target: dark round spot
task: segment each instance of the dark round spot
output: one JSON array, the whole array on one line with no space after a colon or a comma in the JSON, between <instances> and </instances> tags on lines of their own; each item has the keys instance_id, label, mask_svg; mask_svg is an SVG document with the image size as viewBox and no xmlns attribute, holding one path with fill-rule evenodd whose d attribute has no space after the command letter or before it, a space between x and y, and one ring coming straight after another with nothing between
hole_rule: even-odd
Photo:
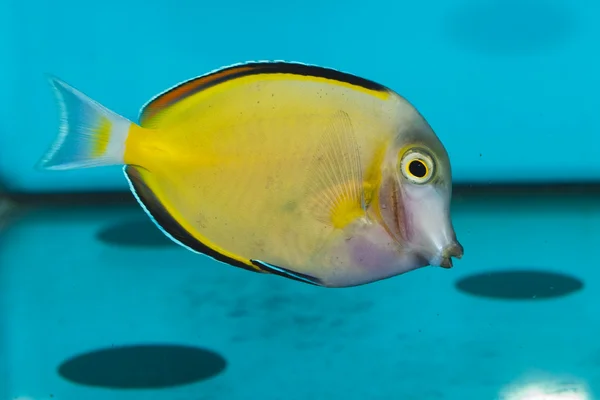
<instances>
[{"instance_id":1,"label":"dark round spot","mask_svg":"<svg viewBox=\"0 0 600 400\"><path fill-rule=\"evenodd\" d=\"M546 271L526 270L514 270L510 271L500 271L476 274L459 280L456 284L457 289L468 294L482 297L515 300L540 300L565 296L582 289L584 285L582 281L574 277L559 273Z\"/></svg>"},{"instance_id":2,"label":"dark round spot","mask_svg":"<svg viewBox=\"0 0 600 400\"><path fill-rule=\"evenodd\" d=\"M467 5L451 15L446 26L449 32L449 36L454 38L458 42L480 52L506 54L523 54L557 45L572 33L576 25L567 3L556 0L493 0L484 2L473 0L468 0Z\"/></svg>"},{"instance_id":3,"label":"dark round spot","mask_svg":"<svg viewBox=\"0 0 600 400\"><path fill-rule=\"evenodd\" d=\"M427 172L427 168L426 166L422 161L418 160L412 160L409 164L408 169L410 173L414 176L418 178L422 178L426 176Z\"/></svg>"},{"instance_id":4,"label":"dark round spot","mask_svg":"<svg viewBox=\"0 0 600 400\"><path fill-rule=\"evenodd\" d=\"M227 365L225 359L215 352L199 348L175 345L133 345L135 346L116 347L98 350L71 358L59 366L58 372L64 379L82 385L118 389L132 389L167 388L201 381L214 377L223 371Z\"/></svg>"},{"instance_id":5,"label":"dark round spot","mask_svg":"<svg viewBox=\"0 0 600 400\"><path fill-rule=\"evenodd\" d=\"M147 217L142 217L138 219L122 222L109 226L98 232L97 239L109 245L139 247L156 247L175 246L177 245L170 239Z\"/></svg>"}]
</instances>

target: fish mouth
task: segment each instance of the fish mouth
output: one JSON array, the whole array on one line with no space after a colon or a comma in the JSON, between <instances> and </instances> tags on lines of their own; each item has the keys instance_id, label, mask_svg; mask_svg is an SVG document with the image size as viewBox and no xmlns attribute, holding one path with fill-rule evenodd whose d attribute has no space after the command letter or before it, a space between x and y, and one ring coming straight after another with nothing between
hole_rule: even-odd
<instances>
[{"instance_id":1,"label":"fish mouth","mask_svg":"<svg viewBox=\"0 0 600 400\"><path fill-rule=\"evenodd\" d=\"M441 255L437 257L432 261L431 265L437 265L445 269L449 269L453 267L453 263L452 258L461 259L464 254L464 249L462 245L458 242L454 242L442 249Z\"/></svg>"}]
</instances>

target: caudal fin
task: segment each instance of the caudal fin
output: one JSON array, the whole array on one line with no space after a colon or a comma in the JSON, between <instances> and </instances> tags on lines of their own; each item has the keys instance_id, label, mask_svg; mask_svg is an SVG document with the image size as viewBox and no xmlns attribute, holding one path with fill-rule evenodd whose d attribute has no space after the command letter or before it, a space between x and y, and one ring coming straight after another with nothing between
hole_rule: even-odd
<instances>
[{"instance_id":1,"label":"caudal fin","mask_svg":"<svg viewBox=\"0 0 600 400\"><path fill-rule=\"evenodd\" d=\"M50 82L54 90L60 109L60 127L58 136L50 149L37 165L40 169L64 170L124 164L125 144L132 122L125 118L109 110L79 91L56 77L50 77Z\"/></svg>"}]
</instances>

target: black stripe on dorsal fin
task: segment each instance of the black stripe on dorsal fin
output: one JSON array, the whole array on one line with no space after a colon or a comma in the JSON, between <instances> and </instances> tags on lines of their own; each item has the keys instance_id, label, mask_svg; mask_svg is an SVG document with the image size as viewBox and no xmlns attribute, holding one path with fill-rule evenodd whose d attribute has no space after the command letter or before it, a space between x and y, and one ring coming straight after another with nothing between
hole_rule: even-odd
<instances>
[{"instance_id":1,"label":"black stripe on dorsal fin","mask_svg":"<svg viewBox=\"0 0 600 400\"><path fill-rule=\"evenodd\" d=\"M309 76L323 78L346 83L376 92L389 92L388 88L376 82L348 73L343 72L330 68L296 62L276 61L262 61L237 64L221 68L204 75L182 82L157 95L144 105L140 111L139 120L142 126L163 109L196 93L224 82L246 76L262 74L290 74L302 76Z\"/></svg>"},{"instance_id":2,"label":"black stripe on dorsal fin","mask_svg":"<svg viewBox=\"0 0 600 400\"><path fill-rule=\"evenodd\" d=\"M194 252L203 254L208 256L215 260L237 267L254 272L265 272L248 261L248 264L239 261L220 253L194 237L181 226L169 213L143 179L143 173L150 173L136 166L124 166L124 172L130 184L131 189L138 202L156 225L165 235L178 244Z\"/></svg>"}]
</instances>

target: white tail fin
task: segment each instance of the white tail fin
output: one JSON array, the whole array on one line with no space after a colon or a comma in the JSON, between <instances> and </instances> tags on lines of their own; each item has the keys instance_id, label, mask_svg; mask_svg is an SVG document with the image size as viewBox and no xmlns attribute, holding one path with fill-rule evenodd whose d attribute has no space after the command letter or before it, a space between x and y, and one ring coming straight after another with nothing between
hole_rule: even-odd
<instances>
[{"instance_id":1,"label":"white tail fin","mask_svg":"<svg viewBox=\"0 0 600 400\"><path fill-rule=\"evenodd\" d=\"M38 168L57 170L75 169L123 164L125 144L132 122L114 113L56 77L49 77L50 81L54 90L60 109L60 128L58 136L50 149L38 164Z\"/></svg>"}]
</instances>

